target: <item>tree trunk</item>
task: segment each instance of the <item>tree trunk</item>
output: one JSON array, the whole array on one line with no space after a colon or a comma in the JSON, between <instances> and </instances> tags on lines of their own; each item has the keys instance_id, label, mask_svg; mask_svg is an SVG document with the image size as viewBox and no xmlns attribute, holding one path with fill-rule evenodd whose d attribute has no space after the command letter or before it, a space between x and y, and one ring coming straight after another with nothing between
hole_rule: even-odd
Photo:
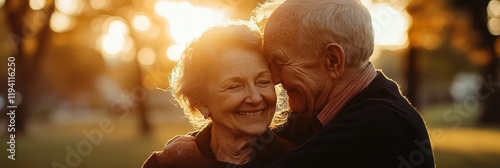
<instances>
[{"instance_id":1,"label":"tree trunk","mask_svg":"<svg viewBox=\"0 0 500 168\"><path fill-rule=\"evenodd\" d=\"M5 7L7 8L7 16L9 23L10 32L7 38L10 42L14 50L13 57L15 57L15 77L16 103L14 104L7 103L6 105L17 105L15 112L15 127L16 133L24 133L26 130L27 121L33 100L33 93L31 89L35 89L33 83L39 69L43 53L45 48L44 44L48 44L47 40L51 33L49 22L50 17L54 10L54 6L53 3L46 8L40 11L40 16L44 15L46 17L38 17L34 19L41 19L36 21L26 17L29 10L29 5L27 1L6 1ZM30 54L26 52L24 43L28 38L33 38L37 41L36 44L34 53ZM42 23L40 27L35 26L35 22Z\"/></svg>"}]
</instances>

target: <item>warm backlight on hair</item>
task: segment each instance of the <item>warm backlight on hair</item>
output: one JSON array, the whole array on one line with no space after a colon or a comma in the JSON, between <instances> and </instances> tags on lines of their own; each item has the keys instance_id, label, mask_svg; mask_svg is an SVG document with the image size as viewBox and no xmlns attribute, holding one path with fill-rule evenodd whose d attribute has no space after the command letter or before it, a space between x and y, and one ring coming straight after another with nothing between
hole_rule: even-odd
<instances>
[{"instance_id":1,"label":"warm backlight on hair","mask_svg":"<svg viewBox=\"0 0 500 168\"><path fill-rule=\"evenodd\" d=\"M174 61L179 60L181 52L178 52L178 50L183 50L183 48L188 42L197 37L209 27L222 22L225 20L224 14L220 11L213 9L201 7L196 7L187 1L179 2L161 1L157 1L155 5L155 11L158 15L166 18L168 22L169 27L168 31L172 39L176 43L174 44L182 48L176 47L172 48L174 49L169 48L168 50L173 52L167 52L167 56L170 59ZM179 54L177 55L168 55L169 54Z\"/></svg>"}]
</instances>

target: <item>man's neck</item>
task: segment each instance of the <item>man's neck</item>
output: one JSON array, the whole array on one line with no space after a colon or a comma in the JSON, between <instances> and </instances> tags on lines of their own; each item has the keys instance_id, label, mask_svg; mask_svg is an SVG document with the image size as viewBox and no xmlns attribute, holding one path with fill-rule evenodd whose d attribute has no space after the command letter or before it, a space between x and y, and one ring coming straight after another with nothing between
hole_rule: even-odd
<instances>
[{"instance_id":1,"label":"man's neck","mask_svg":"<svg viewBox=\"0 0 500 168\"><path fill-rule=\"evenodd\" d=\"M339 80L338 79L336 85L333 89L329 97L331 101L333 99L336 97L350 85L352 84L352 83L364 69L366 65L365 63L365 66L361 67L356 66L354 67L346 67L342 76Z\"/></svg>"},{"instance_id":2,"label":"man's neck","mask_svg":"<svg viewBox=\"0 0 500 168\"><path fill-rule=\"evenodd\" d=\"M343 79L339 79L337 85L334 87L331 98L325 106L320 111L317 116L318 120L324 125L325 125L335 117L335 116L349 101L353 97L367 87L376 76L377 74L372 64L370 63L364 65L363 69L356 68L350 69L346 69L344 72Z\"/></svg>"},{"instance_id":3,"label":"man's neck","mask_svg":"<svg viewBox=\"0 0 500 168\"><path fill-rule=\"evenodd\" d=\"M328 93L318 97L316 102L320 103L316 104L314 110L308 114L313 114L313 116L317 116L324 108L326 105L336 97L350 85L356 78L365 68L370 62L366 62L358 66L346 66L346 67L343 74L341 78L334 80L327 81L327 83L323 90L323 93Z\"/></svg>"},{"instance_id":4,"label":"man's neck","mask_svg":"<svg viewBox=\"0 0 500 168\"><path fill-rule=\"evenodd\" d=\"M250 159L251 156L254 149L252 143L253 145L258 137L248 136L240 134L237 135L225 129L220 128L215 125L213 125L211 132L211 140L210 145L218 161L231 163L232 164L241 165L247 163Z\"/></svg>"}]
</instances>

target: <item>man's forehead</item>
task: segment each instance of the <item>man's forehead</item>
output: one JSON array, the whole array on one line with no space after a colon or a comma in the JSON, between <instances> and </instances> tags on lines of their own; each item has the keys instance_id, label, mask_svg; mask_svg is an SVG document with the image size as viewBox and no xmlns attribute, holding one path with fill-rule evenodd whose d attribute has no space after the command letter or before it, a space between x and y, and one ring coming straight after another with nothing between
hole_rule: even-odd
<instances>
[{"instance_id":1,"label":"man's forehead","mask_svg":"<svg viewBox=\"0 0 500 168\"><path fill-rule=\"evenodd\" d=\"M268 34L274 36L286 37L290 37L291 35L295 36L299 29L299 23L300 19L298 13L294 11L296 11L295 7L287 6L285 1L285 3L280 6L273 12L268 21L266 27L264 31L264 34Z\"/></svg>"},{"instance_id":2,"label":"man's forehead","mask_svg":"<svg viewBox=\"0 0 500 168\"><path fill-rule=\"evenodd\" d=\"M292 47L297 43L298 39L298 34L300 30L299 22L300 20L298 14L292 10L290 10L290 7L285 7L281 6L275 10L269 19L267 23L266 27L264 31L264 49L267 54L272 54L281 55L274 52L281 52L288 51L292 48L283 48L286 47Z\"/></svg>"}]
</instances>

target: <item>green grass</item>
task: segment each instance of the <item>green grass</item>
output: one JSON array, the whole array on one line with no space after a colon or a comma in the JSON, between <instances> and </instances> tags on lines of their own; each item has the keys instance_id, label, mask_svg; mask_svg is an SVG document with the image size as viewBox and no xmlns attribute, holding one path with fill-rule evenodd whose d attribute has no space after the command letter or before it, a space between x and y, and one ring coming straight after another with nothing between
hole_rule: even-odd
<instances>
[{"instance_id":1,"label":"green grass","mask_svg":"<svg viewBox=\"0 0 500 168\"><path fill-rule=\"evenodd\" d=\"M137 129L135 120L129 120L125 121L117 120L113 120L114 131L107 133L102 133L103 137L101 143L97 145L91 144L91 150L84 144L91 141L81 131L99 130L99 126L97 123L91 124L69 124L57 126L49 126L27 136L16 136L16 161L7 159L8 152L4 152L4 156L0 160L0 167L5 168L23 168L34 167L32 168L53 167L52 162L58 162L67 167L73 167L66 161L69 151L65 148L69 147L78 153L77 145L80 145L82 152L90 151L88 155L81 155L81 162L75 167L88 168L111 168L115 167L126 168L136 168L141 166L143 161L155 150L161 150L166 142L175 135L184 134L189 131L191 131L191 127L186 120L171 121L160 124L156 124L153 133L149 136L141 135ZM8 141L5 136L1 136L2 144Z\"/></svg>"},{"instance_id":2,"label":"green grass","mask_svg":"<svg viewBox=\"0 0 500 168\"><path fill-rule=\"evenodd\" d=\"M447 122L442 118L448 107L444 105L420 110L428 124L435 155L437 168L474 168L478 167L485 168L493 168L500 167L500 128L481 128L475 127L475 120L478 114L473 114L468 117L463 117L461 124L456 127L457 122ZM179 115L167 115L162 118L155 118L154 132L149 136L141 135L137 128L137 123L132 116L124 121L114 118L112 125L115 129L109 133L103 133L102 143L97 146L93 145L90 153L86 156L82 156L82 162L75 167L90 168L111 168L115 167L126 168L136 168L141 166L143 161L154 151L162 149L167 140L177 135L192 131L186 119L182 119ZM72 167L67 164L66 159L68 153L66 146L76 150L78 144L89 140L82 134L82 130L99 130L98 122L92 123L50 125L38 125L35 130L24 136L16 136L16 161L7 160L6 145L1 146L4 154L0 160L0 167L5 168L51 168L52 162L58 162L68 167ZM1 142L5 144L8 139L2 134Z\"/></svg>"},{"instance_id":3,"label":"green grass","mask_svg":"<svg viewBox=\"0 0 500 168\"><path fill-rule=\"evenodd\" d=\"M491 127L487 128L478 126L477 121L480 115L479 109L472 111L460 110L450 105L445 104L426 108L419 109L426 122L434 151L435 161L438 168L496 168L500 167L500 127Z\"/></svg>"}]
</instances>

